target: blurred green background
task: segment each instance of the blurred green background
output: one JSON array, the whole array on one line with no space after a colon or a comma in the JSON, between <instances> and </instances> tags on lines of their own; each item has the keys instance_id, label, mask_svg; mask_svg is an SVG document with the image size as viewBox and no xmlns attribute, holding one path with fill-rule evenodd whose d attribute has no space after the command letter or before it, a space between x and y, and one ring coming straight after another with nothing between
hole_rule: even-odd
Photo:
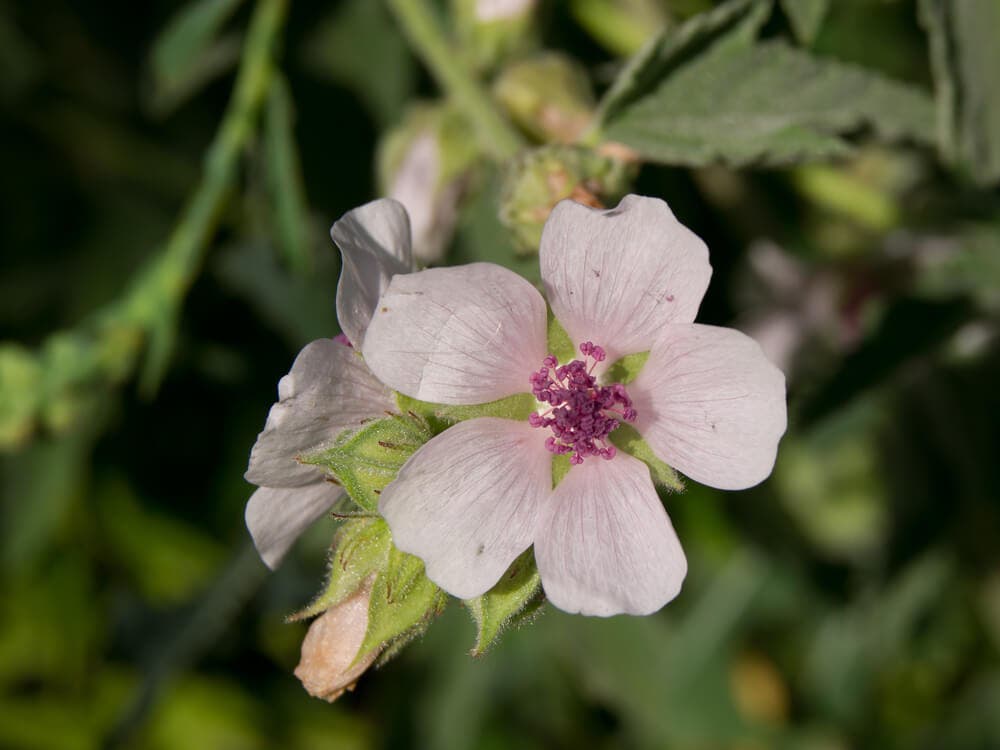
<instances>
[{"instance_id":1,"label":"blurred green background","mask_svg":"<svg viewBox=\"0 0 1000 750\"><path fill-rule=\"evenodd\" d=\"M337 253L325 232L335 218L391 187L392 157L375 155L415 102L440 97L439 72L409 43L392 11L413 3L369 0L14 2L0 4L0 476L2 499L0 558L0 747L19 748L825 748L1000 748L1000 342L1000 89L1000 3L857 0L785 2L769 7L756 32L821 61L837 61L906 86L910 98L852 84L828 92L795 146L730 143L750 122L719 96L720 117L700 148L657 131L652 146L634 136L640 106L613 125L645 162L630 190L660 197L709 244L715 276L698 320L742 328L759 339L788 374L790 423L772 478L753 490L726 494L696 485L665 499L691 568L682 596L654 617L600 620L568 616L549 607L483 657L472 659L473 622L455 601L422 638L332 706L309 697L292 675L306 624L283 622L321 587L333 519L316 525L274 575L258 561L243 524L247 454L296 352L313 338L334 335ZM578 0L543 3L517 28L473 28L457 3L429 4L483 98L508 64L541 49L561 51L599 96L655 30L692 29L716 5L706 0ZM449 261L492 260L538 276L498 216L507 162L457 135L462 188L450 194L458 225L444 228ZM748 108L766 118L806 111L795 97L808 83L779 79ZM517 121L520 143L568 140L539 126L497 87L495 115ZM692 99L673 92L678 118Z\"/></svg>"}]
</instances>

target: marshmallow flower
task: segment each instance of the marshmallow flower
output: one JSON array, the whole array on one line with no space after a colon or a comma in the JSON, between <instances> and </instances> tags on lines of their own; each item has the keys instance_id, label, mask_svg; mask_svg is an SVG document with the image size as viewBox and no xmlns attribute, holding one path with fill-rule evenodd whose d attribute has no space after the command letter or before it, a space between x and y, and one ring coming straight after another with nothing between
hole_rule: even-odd
<instances>
[{"instance_id":1,"label":"marshmallow flower","mask_svg":"<svg viewBox=\"0 0 1000 750\"><path fill-rule=\"evenodd\" d=\"M352 210L334 224L330 234L342 252L342 269L337 292L337 314L344 336L311 342L297 355L291 370L278 384L279 400L271 408L264 428L252 450L245 479L259 487L247 502L245 520L261 558L274 569L300 534L333 506L343 493L321 468L297 463L296 456L323 448L345 430L352 429L395 408L394 395L372 375L359 354L373 310L393 275L412 271L410 223L403 205L391 199L381 199Z\"/></svg>"},{"instance_id":2,"label":"marshmallow flower","mask_svg":"<svg viewBox=\"0 0 1000 750\"><path fill-rule=\"evenodd\" d=\"M525 422L484 416L457 423L418 449L380 496L379 510L389 524L396 546L423 559L428 577L449 593L466 600L491 590L517 556L532 545L547 599L562 610L592 615L645 614L656 611L678 594L687 568L685 556L644 463L612 446L607 437L623 421L632 423L658 457L692 479L717 488L738 489L758 484L770 474L786 421L784 377L753 341L738 331L693 323L711 274L706 244L680 223L662 200L629 195L614 209L597 211L567 200L557 204L545 226L540 247L541 273L550 308L581 354L576 360L560 363L547 349L547 302L529 282L505 268L485 263L394 276L377 304L361 346L367 367L387 387L419 400L450 405L476 405L527 392L534 395L539 409ZM604 381L609 365L624 355L649 352L640 374L628 384ZM568 454L571 468L553 489L553 457Z\"/></svg>"}]
</instances>

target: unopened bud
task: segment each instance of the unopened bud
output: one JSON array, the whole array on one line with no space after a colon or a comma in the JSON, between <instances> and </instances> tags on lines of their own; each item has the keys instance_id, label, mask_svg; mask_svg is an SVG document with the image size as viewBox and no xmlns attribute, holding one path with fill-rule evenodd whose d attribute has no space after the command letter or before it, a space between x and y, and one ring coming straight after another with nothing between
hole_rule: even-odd
<instances>
[{"instance_id":1,"label":"unopened bud","mask_svg":"<svg viewBox=\"0 0 1000 750\"><path fill-rule=\"evenodd\" d=\"M525 153L511 164L506 175L500 209L500 218L513 233L517 249L524 254L538 252L543 227L553 207L560 201L568 198L598 208L618 201L628 190L635 175L636 165L619 161L583 147L562 145L542 147Z\"/></svg>"},{"instance_id":2,"label":"unopened bud","mask_svg":"<svg viewBox=\"0 0 1000 750\"><path fill-rule=\"evenodd\" d=\"M501 73L494 86L495 95L512 119L531 135L540 140L567 143L575 142L590 122L595 104L589 80L584 69L572 59L557 53L545 52L512 64Z\"/></svg>"},{"instance_id":3,"label":"unopened bud","mask_svg":"<svg viewBox=\"0 0 1000 750\"><path fill-rule=\"evenodd\" d=\"M300 661L294 673L310 695L332 702L346 691L353 690L358 679L371 665L379 653L378 648L360 656L358 652L366 636L372 582L370 578L356 593L329 609L312 623L303 641Z\"/></svg>"},{"instance_id":4,"label":"unopened bud","mask_svg":"<svg viewBox=\"0 0 1000 750\"><path fill-rule=\"evenodd\" d=\"M493 69L504 61L528 51L537 45L537 38L533 31L534 14L538 4L537 0L451 0L457 35L473 66L480 70Z\"/></svg>"},{"instance_id":5,"label":"unopened bud","mask_svg":"<svg viewBox=\"0 0 1000 750\"><path fill-rule=\"evenodd\" d=\"M423 264L432 264L441 260L452 237L458 216L458 206L465 187L469 170L476 154L471 132L464 120L452 111L440 106L423 105L411 109L401 125L391 132L379 147L379 176L383 193L401 202L410 215L414 257Z\"/></svg>"}]
</instances>

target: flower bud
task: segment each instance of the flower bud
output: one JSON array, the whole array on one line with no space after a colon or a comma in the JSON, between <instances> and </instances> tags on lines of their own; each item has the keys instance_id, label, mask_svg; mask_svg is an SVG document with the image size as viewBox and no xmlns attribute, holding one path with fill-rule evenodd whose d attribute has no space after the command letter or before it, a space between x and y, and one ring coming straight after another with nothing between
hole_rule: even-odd
<instances>
[{"instance_id":1,"label":"flower bud","mask_svg":"<svg viewBox=\"0 0 1000 750\"><path fill-rule=\"evenodd\" d=\"M525 153L512 162L505 177L500 209L500 220L512 231L518 251L525 254L538 252L542 229L553 207L560 201L567 198L595 207L617 202L628 190L635 175L636 165L603 155L583 147L559 145L539 148Z\"/></svg>"},{"instance_id":2,"label":"flower bud","mask_svg":"<svg viewBox=\"0 0 1000 750\"><path fill-rule=\"evenodd\" d=\"M545 52L512 64L501 73L494 85L494 94L513 120L531 135L539 140L571 143L577 140L590 121L594 105L593 94L585 70L572 59L557 53Z\"/></svg>"},{"instance_id":3,"label":"flower bud","mask_svg":"<svg viewBox=\"0 0 1000 750\"><path fill-rule=\"evenodd\" d=\"M457 221L459 202L464 191L469 169L476 155L473 137L467 124L460 116L443 106L421 105L410 110L401 125L389 133L380 145L378 157L379 179L383 194L402 202L410 217L414 257L423 264L435 263L443 258Z\"/></svg>"},{"instance_id":4,"label":"flower bud","mask_svg":"<svg viewBox=\"0 0 1000 750\"><path fill-rule=\"evenodd\" d=\"M489 70L514 56L521 54L537 45L537 39L533 31L534 14L538 4L537 0L451 0L457 35L473 66L478 70Z\"/></svg>"},{"instance_id":5,"label":"flower bud","mask_svg":"<svg viewBox=\"0 0 1000 750\"><path fill-rule=\"evenodd\" d=\"M378 648L360 656L358 652L363 643L368 625L368 614L373 580L369 578L354 594L327 610L311 624L302 644L301 659L294 673L310 695L332 702L346 691L353 690L358 679L371 666L379 652Z\"/></svg>"}]
</instances>

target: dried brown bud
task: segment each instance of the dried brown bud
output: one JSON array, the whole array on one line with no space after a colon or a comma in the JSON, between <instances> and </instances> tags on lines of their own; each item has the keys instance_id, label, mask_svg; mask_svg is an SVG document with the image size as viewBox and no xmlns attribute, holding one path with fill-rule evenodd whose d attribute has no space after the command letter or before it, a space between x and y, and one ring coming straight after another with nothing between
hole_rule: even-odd
<instances>
[{"instance_id":1,"label":"dried brown bud","mask_svg":"<svg viewBox=\"0 0 1000 750\"><path fill-rule=\"evenodd\" d=\"M379 653L377 649L356 659L368 626L368 612L372 582L370 579L353 595L327 610L312 623L303 641L300 662L294 672L310 695L332 702L345 692L354 688L358 679L371 665Z\"/></svg>"}]
</instances>

